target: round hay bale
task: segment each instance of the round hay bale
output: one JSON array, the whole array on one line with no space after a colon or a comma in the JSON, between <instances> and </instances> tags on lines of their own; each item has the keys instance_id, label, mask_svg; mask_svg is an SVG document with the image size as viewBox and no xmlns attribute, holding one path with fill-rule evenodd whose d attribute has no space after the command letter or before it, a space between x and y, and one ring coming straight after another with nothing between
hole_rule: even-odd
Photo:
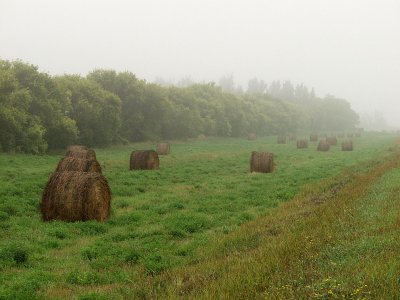
<instances>
[{"instance_id":1,"label":"round hay bale","mask_svg":"<svg viewBox=\"0 0 400 300\"><path fill-rule=\"evenodd\" d=\"M303 149L308 148L308 140L304 139L302 140L297 140L297 148L299 149Z\"/></svg>"},{"instance_id":2,"label":"round hay bale","mask_svg":"<svg viewBox=\"0 0 400 300\"><path fill-rule=\"evenodd\" d=\"M349 140L342 142L342 151L353 151L353 142L352 140Z\"/></svg>"},{"instance_id":3,"label":"round hay bale","mask_svg":"<svg viewBox=\"0 0 400 300\"><path fill-rule=\"evenodd\" d=\"M206 135L202 134L199 134L197 138L199 140L207 140L207 139Z\"/></svg>"},{"instance_id":4,"label":"round hay bale","mask_svg":"<svg viewBox=\"0 0 400 300\"><path fill-rule=\"evenodd\" d=\"M170 152L170 144L168 143L158 143L156 146L156 151L158 155L168 155Z\"/></svg>"},{"instance_id":5,"label":"round hay bale","mask_svg":"<svg viewBox=\"0 0 400 300\"><path fill-rule=\"evenodd\" d=\"M277 138L277 143L280 144L286 144L286 136L284 135L278 135Z\"/></svg>"},{"instance_id":6,"label":"round hay bale","mask_svg":"<svg viewBox=\"0 0 400 300\"><path fill-rule=\"evenodd\" d=\"M310 136L310 141L313 142L314 142L318 141L318 134L316 133L312 133Z\"/></svg>"},{"instance_id":7,"label":"round hay bale","mask_svg":"<svg viewBox=\"0 0 400 300\"><path fill-rule=\"evenodd\" d=\"M42 219L45 221L55 220L74 221L84 221L91 220L104 221L110 216L111 196L111 191L109 187L107 179L101 174L92 172L56 172L50 178L43 192L41 206Z\"/></svg>"},{"instance_id":8,"label":"round hay bale","mask_svg":"<svg viewBox=\"0 0 400 300\"><path fill-rule=\"evenodd\" d=\"M257 135L254 133L249 133L247 137L248 140L256 140L257 139Z\"/></svg>"},{"instance_id":9,"label":"round hay bale","mask_svg":"<svg viewBox=\"0 0 400 300\"><path fill-rule=\"evenodd\" d=\"M102 170L100 165L97 160L91 159L85 159L73 157L65 157L60 160L56 169L56 172L67 171L93 172L102 173Z\"/></svg>"},{"instance_id":10,"label":"round hay bale","mask_svg":"<svg viewBox=\"0 0 400 300\"><path fill-rule=\"evenodd\" d=\"M159 169L159 158L157 152L153 150L136 150L131 153L130 160L130 170L148 170Z\"/></svg>"},{"instance_id":11,"label":"round hay bale","mask_svg":"<svg viewBox=\"0 0 400 300\"><path fill-rule=\"evenodd\" d=\"M68 148L66 153L65 156L70 157L74 157L84 159L91 159L96 160L96 155L95 151L84 146L80 146L74 145Z\"/></svg>"},{"instance_id":12,"label":"round hay bale","mask_svg":"<svg viewBox=\"0 0 400 300\"><path fill-rule=\"evenodd\" d=\"M330 146L335 145L337 145L337 138L334 136L330 136L332 137L328 137L327 136L326 141Z\"/></svg>"},{"instance_id":13,"label":"round hay bale","mask_svg":"<svg viewBox=\"0 0 400 300\"><path fill-rule=\"evenodd\" d=\"M264 152L260 152L254 151L251 153L250 168L250 172L270 173L274 171L273 155L272 153Z\"/></svg>"},{"instance_id":14,"label":"round hay bale","mask_svg":"<svg viewBox=\"0 0 400 300\"><path fill-rule=\"evenodd\" d=\"M318 145L317 150L320 151L329 151L330 147L329 143L325 142L327 141L321 140Z\"/></svg>"}]
</instances>

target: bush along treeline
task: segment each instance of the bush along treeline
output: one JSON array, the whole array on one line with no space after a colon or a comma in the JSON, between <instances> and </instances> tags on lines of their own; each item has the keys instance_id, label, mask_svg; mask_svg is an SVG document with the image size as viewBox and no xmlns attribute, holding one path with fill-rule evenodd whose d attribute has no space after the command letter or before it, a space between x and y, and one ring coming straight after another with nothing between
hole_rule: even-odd
<instances>
[{"instance_id":1,"label":"bush along treeline","mask_svg":"<svg viewBox=\"0 0 400 300\"><path fill-rule=\"evenodd\" d=\"M329 130L333 131L354 128L358 121L358 117L347 101L328 96L322 99L317 97L306 89L295 98L285 97L285 86L272 85L274 93L278 91L281 95L276 95L256 88L240 94L227 91L213 83L205 84L194 84L184 87L171 86L167 87L141 80L130 72L118 72L111 70L95 70L85 77L74 75L53 76L39 71L37 67L21 61L12 61L0 60L0 151L9 152L43 153L49 150L62 149L71 144L79 143L92 147L102 147L112 144L149 140L168 139L186 139L203 134L207 136L236 137L243 136L251 132L261 136L302 130ZM257 81L251 84L257 88Z\"/></svg>"}]
</instances>

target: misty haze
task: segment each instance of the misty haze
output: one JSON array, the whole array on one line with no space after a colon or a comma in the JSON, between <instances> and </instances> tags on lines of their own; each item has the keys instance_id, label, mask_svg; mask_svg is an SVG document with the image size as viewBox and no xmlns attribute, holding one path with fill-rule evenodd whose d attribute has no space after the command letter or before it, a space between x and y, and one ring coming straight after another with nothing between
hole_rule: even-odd
<instances>
[{"instance_id":1,"label":"misty haze","mask_svg":"<svg viewBox=\"0 0 400 300\"><path fill-rule=\"evenodd\" d=\"M197 1L189 0L151 1L1 0L0 10L0 299L400 299L400 245L398 241L400 226L400 118L400 2L396 0L271 0Z\"/></svg>"}]
</instances>

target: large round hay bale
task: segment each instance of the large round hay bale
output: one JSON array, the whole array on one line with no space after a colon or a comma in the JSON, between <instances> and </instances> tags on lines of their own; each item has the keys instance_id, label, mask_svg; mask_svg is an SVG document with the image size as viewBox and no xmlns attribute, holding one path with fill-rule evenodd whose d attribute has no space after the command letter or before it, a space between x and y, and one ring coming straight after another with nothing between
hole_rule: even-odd
<instances>
[{"instance_id":1,"label":"large round hay bale","mask_svg":"<svg viewBox=\"0 0 400 300\"><path fill-rule=\"evenodd\" d=\"M308 140L304 139L302 140L297 140L297 148L299 149L303 149L308 148Z\"/></svg>"},{"instance_id":2,"label":"large round hay bale","mask_svg":"<svg viewBox=\"0 0 400 300\"><path fill-rule=\"evenodd\" d=\"M85 159L73 157L65 157L60 160L56 169L56 172L67 171L93 172L102 173L101 167L97 160L91 159Z\"/></svg>"},{"instance_id":3,"label":"large round hay bale","mask_svg":"<svg viewBox=\"0 0 400 300\"><path fill-rule=\"evenodd\" d=\"M148 170L159 169L159 158L157 152L153 150L136 150L131 153L130 160L130 170Z\"/></svg>"},{"instance_id":4,"label":"large round hay bale","mask_svg":"<svg viewBox=\"0 0 400 300\"><path fill-rule=\"evenodd\" d=\"M342 142L342 151L353 151L353 142L352 140L349 140Z\"/></svg>"},{"instance_id":5,"label":"large round hay bale","mask_svg":"<svg viewBox=\"0 0 400 300\"><path fill-rule=\"evenodd\" d=\"M260 152L254 151L251 153L250 168L250 172L254 172L269 173L273 172L274 168L273 158L273 154L272 153L264 152Z\"/></svg>"},{"instance_id":6,"label":"large round hay bale","mask_svg":"<svg viewBox=\"0 0 400 300\"><path fill-rule=\"evenodd\" d=\"M315 142L318 141L318 134L314 132L314 134L313 132L310 136L310 140L311 142Z\"/></svg>"},{"instance_id":7,"label":"large round hay bale","mask_svg":"<svg viewBox=\"0 0 400 300\"><path fill-rule=\"evenodd\" d=\"M277 143L280 144L286 144L286 136L284 135L278 135L277 138Z\"/></svg>"},{"instance_id":8,"label":"large round hay bale","mask_svg":"<svg viewBox=\"0 0 400 300\"><path fill-rule=\"evenodd\" d=\"M335 136L331 136L326 138L326 142L331 146L333 145L337 145L337 138Z\"/></svg>"},{"instance_id":9,"label":"large round hay bale","mask_svg":"<svg viewBox=\"0 0 400 300\"><path fill-rule=\"evenodd\" d=\"M317 150L320 151L329 151L330 147L329 143L325 142L327 141L321 140L318 145Z\"/></svg>"},{"instance_id":10,"label":"large round hay bale","mask_svg":"<svg viewBox=\"0 0 400 300\"><path fill-rule=\"evenodd\" d=\"M156 146L156 151L158 155L168 155L170 152L170 144L168 143L158 143Z\"/></svg>"},{"instance_id":11,"label":"large round hay bale","mask_svg":"<svg viewBox=\"0 0 400 300\"><path fill-rule=\"evenodd\" d=\"M50 178L43 192L41 206L42 219L45 221L55 220L74 221L84 221L91 220L104 221L110 216L111 196L111 192L106 178L99 173L89 172L56 172Z\"/></svg>"},{"instance_id":12,"label":"large round hay bale","mask_svg":"<svg viewBox=\"0 0 400 300\"><path fill-rule=\"evenodd\" d=\"M95 151L84 146L80 146L74 145L75 146L71 146L68 148L65 156L70 157L74 157L84 159L92 159L96 160L96 155Z\"/></svg>"},{"instance_id":13,"label":"large round hay bale","mask_svg":"<svg viewBox=\"0 0 400 300\"><path fill-rule=\"evenodd\" d=\"M257 139L257 135L254 133L249 133L247 137L248 140L256 140Z\"/></svg>"}]
</instances>

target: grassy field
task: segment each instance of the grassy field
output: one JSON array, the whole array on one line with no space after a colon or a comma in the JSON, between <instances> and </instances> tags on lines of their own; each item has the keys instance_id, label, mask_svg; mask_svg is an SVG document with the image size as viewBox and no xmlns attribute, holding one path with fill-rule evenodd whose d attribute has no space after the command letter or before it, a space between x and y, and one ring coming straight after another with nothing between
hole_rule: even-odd
<instances>
[{"instance_id":1,"label":"grassy field","mask_svg":"<svg viewBox=\"0 0 400 300\"><path fill-rule=\"evenodd\" d=\"M38 208L43 188L62 155L37 156L0 154L0 299L66 298L101 299L185 297L216 298L314 298L327 299L336 295L356 298L377 296L377 287L387 283L386 297L395 299L394 289L398 288L400 250L394 234L399 228L398 180L400 175L396 163L397 148L394 135L366 134L363 138L355 139L355 152L342 152L338 145L326 153L315 151L316 143L310 143L310 148L297 150L294 144L277 145L275 136L252 141L233 139L216 139L172 143L172 155L160 157L160 171L128 171L130 151L155 147L149 143L95 150L113 192L112 217L106 223L88 222L83 223L41 222ZM273 174L249 174L250 152L254 150L274 152L277 169Z\"/></svg>"}]
</instances>

